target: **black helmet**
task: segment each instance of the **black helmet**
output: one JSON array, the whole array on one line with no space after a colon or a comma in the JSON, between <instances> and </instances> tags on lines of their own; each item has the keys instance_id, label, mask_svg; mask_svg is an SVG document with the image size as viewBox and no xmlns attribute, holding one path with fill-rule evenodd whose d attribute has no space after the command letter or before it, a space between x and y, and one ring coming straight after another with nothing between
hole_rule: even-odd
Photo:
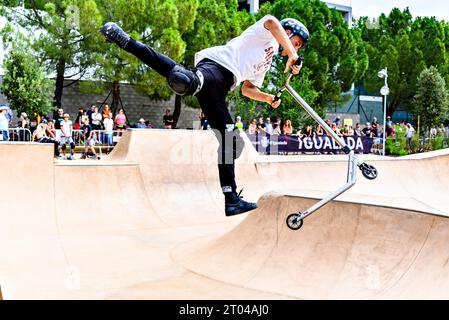
<instances>
[{"instance_id":1,"label":"black helmet","mask_svg":"<svg viewBox=\"0 0 449 320\"><path fill-rule=\"evenodd\" d=\"M280 21L280 22L282 26L285 30L291 30L292 32L289 37L290 38L296 35L300 36L303 41L303 46L304 48L307 44L309 40L310 36L308 29L302 23L295 19L291 18L286 18Z\"/></svg>"}]
</instances>

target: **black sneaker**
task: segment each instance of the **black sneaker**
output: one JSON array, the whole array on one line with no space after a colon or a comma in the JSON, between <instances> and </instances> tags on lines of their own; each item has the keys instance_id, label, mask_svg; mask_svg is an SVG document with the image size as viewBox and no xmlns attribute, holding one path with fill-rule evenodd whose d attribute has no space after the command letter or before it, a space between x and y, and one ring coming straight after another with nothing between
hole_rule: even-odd
<instances>
[{"instance_id":1,"label":"black sneaker","mask_svg":"<svg viewBox=\"0 0 449 320\"><path fill-rule=\"evenodd\" d=\"M226 216L232 216L244 213L253 210L257 208L257 204L255 203L247 202L243 200L242 200L241 196L240 196L243 190L237 195L236 196L238 200L234 203L225 203L225 212Z\"/></svg>"},{"instance_id":2,"label":"black sneaker","mask_svg":"<svg viewBox=\"0 0 449 320\"><path fill-rule=\"evenodd\" d=\"M125 48L128 43L130 39L130 36L119 27L116 23L112 22L107 22L101 29L100 31L105 37L107 41L116 43L119 47L124 48Z\"/></svg>"}]
</instances>

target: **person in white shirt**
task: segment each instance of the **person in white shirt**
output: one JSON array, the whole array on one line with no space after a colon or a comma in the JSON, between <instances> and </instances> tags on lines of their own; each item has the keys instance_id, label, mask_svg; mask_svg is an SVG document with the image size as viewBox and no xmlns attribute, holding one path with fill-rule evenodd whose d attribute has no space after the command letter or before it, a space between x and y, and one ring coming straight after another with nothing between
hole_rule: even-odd
<instances>
[{"instance_id":1,"label":"person in white shirt","mask_svg":"<svg viewBox=\"0 0 449 320\"><path fill-rule=\"evenodd\" d=\"M102 126L103 114L98 111L98 107L96 107L95 106L94 111L92 114L92 129L93 129L95 133L96 139L99 143L102 143L101 134L100 135L100 130L102 130Z\"/></svg>"},{"instance_id":2,"label":"person in white shirt","mask_svg":"<svg viewBox=\"0 0 449 320\"><path fill-rule=\"evenodd\" d=\"M8 112L8 107L4 106L0 106L0 140L3 141L8 141L9 139L9 122L6 116L7 110Z\"/></svg>"},{"instance_id":3,"label":"person in white shirt","mask_svg":"<svg viewBox=\"0 0 449 320\"><path fill-rule=\"evenodd\" d=\"M111 146L113 145L113 133L114 121L112 118L112 113L108 113L105 115L105 119L103 120L105 131L105 140L106 144L110 147ZM108 153L110 152L110 148L108 148L107 154Z\"/></svg>"},{"instance_id":4,"label":"person in white shirt","mask_svg":"<svg viewBox=\"0 0 449 320\"><path fill-rule=\"evenodd\" d=\"M289 18L280 21L268 14L247 29L239 36L231 40L225 45L208 48L196 53L195 58L195 68L190 71L168 57L133 39L116 24L112 22L107 22L100 31L106 39L134 55L161 75L167 78L170 88L178 95L193 95L197 97L202 110L205 114L220 143L218 165L220 182L225 198L225 216L230 216L243 213L257 208L256 204L242 200L236 190L234 162L240 154L243 147L243 140L238 133L239 131L234 132L234 122L227 108L226 101L226 94L242 83L241 91L243 95L254 100L267 103L274 108L279 107L281 100L275 100L275 96L264 92L259 89L262 85L266 74L272 63L273 56L278 53L284 56L288 56L285 73L291 69L294 74L299 73L301 66L294 65L299 58L297 50L305 46L309 39L309 32L305 26L297 20ZM237 142L225 143L229 139L235 139Z\"/></svg>"},{"instance_id":5,"label":"person in white shirt","mask_svg":"<svg viewBox=\"0 0 449 320\"><path fill-rule=\"evenodd\" d=\"M60 122L61 130L60 146L61 146L63 153L64 158L66 158L66 145L69 144L70 146L70 154L68 158L68 159L72 159L73 157L73 153L75 148L75 144L72 138L73 127L70 118L69 114L65 113L63 117L64 120Z\"/></svg>"},{"instance_id":6,"label":"person in white shirt","mask_svg":"<svg viewBox=\"0 0 449 320\"><path fill-rule=\"evenodd\" d=\"M411 124L409 123L407 123L406 126L406 142L407 148L411 149L411 143L413 136L413 132L414 134L415 130Z\"/></svg>"}]
</instances>

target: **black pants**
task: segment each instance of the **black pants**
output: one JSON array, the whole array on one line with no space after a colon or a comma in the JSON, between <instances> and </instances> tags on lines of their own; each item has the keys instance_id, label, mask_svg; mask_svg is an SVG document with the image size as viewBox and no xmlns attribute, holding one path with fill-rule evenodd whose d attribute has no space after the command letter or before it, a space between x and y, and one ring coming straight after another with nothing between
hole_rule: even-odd
<instances>
[{"instance_id":1,"label":"black pants","mask_svg":"<svg viewBox=\"0 0 449 320\"><path fill-rule=\"evenodd\" d=\"M233 130L234 121L230 115L226 105L226 97L234 82L234 76L229 70L210 60L204 59L195 67L204 75L204 83L202 89L196 96L203 111L211 127L214 131L220 144L218 152L218 165L220 184L224 191L236 191L235 172L235 160L240 153L243 147L243 142L237 132ZM168 57L161 54L150 47L131 39L125 49L134 55L161 75L167 78L170 72L177 63Z\"/></svg>"}]
</instances>

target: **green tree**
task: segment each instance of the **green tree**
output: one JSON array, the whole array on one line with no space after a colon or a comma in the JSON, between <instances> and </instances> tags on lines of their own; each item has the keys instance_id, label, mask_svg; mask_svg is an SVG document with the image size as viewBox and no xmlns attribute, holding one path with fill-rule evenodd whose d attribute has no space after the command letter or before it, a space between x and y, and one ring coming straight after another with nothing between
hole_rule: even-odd
<instances>
[{"instance_id":1,"label":"green tree","mask_svg":"<svg viewBox=\"0 0 449 320\"><path fill-rule=\"evenodd\" d=\"M358 20L355 27L360 32L365 43L369 58L369 65L362 82L369 93L378 95L379 90L383 85L383 80L377 77L378 71L388 66L390 92L387 113L391 115L400 107L410 111L413 107L412 102L417 90L417 80L421 72L428 66L435 66L444 78L448 80L447 48L449 44L449 27L445 22L441 22L432 17L417 17L414 21L409 8L402 10L395 8L387 15L383 14L373 23L366 16Z\"/></svg>"},{"instance_id":2,"label":"green tree","mask_svg":"<svg viewBox=\"0 0 449 320\"><path fill-rule=\"evenodd\" d=\"M417 82L418 86L417 91L414 97L411 111L416 115L420 115L420 127L422 133L434 126L440 125L443 121L447 119L449 107L448 96L448 92L446 88L446 84L438 69L433 66L422 71Z\"/></svg>"},{"instance_id":3,"label":"green tree","mask_svg":"<svg viewBox=\"0 0 449 320\"><path fill-rule=\"evenodd\" d=\"M28 53L21 49L16 49L9 53L4 62L5 73L1 90L8 100L10 104L11 109L16 110L18 113L25 112L30 115L45 115L50 111L52 104L51 93L51 89L54 83L46 77L45 71L39 65L32 54Z\"/></svg>"},{"instance_id":4,"label":"green tree","mask_svg":"<svg viewBox=\"0 0 449 320\"><path fill-rule=\"evenodd\" d=\"M61 1L31 0L23 1L1 1L0 6L0 13L8 18L9 23L3 31L4 39L9 40L14 43L18 35L17 26L21 27L29 41L30 47L36 53L36 57L40 63L46 66L48 74L55 74L54 105L60 107L64 87L72 84L83 77L96 62L99 57L98 48L100 37L98 31L100 17L95 0L65 0ZM63 83L68 79L74 80L68 84ZM16 7L19 3L22 7Z\"/></svg>"}]
</instances>

